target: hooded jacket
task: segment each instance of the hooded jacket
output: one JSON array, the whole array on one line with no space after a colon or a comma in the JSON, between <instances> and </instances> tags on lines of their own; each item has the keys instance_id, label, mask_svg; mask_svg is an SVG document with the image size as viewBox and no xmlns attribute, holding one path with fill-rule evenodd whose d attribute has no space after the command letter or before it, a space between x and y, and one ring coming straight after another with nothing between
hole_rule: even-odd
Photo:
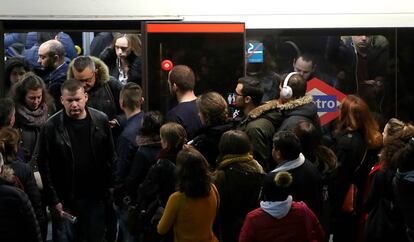
<instances>
[{"instance_id":1,"label":"hooded jacket","mask_svg":"<svg viewBox=\"0 0 414 242\"><path fill-rule=\"evenodd\" d=\"M252 142L254 155L255 159L260 163L265 171L270 171L272 167L271 157L271 153L273 145L272 139L274 134L282 122L282 116L278 108L279 104L277 100L274 100L267 103L257 107L249 112L239 125L239 129L240 129L247 133Z\"/></svg>"},{"instance_id":2,"label":"hooded jacket","mask_svg":"<svg viewBox=\"0 0 414 242\"><path fill-rule=\"evenodd\" d=\"M277 241L278 242L293 241L298 242L319 241L323 241L324 236L324 232L318 220L312 211L302 202L292 202L289 211L285 216L278 218L269 213L269 208L264 209L263 207L254 210L247 214L247 215L240 233L239 242L249 242L253 241L258 242L264 241L269 242ZM313 238L309 239L308 230L312 230Z\"/></svg>"},{"instance_id":3,"label":"hooded jacket","mask_svg":"<svg viewBox=\"0 0 414 242\"><path fill-rule=\"evenodd\" d=\"M283 119L283 123L279 127L278 131L286 130L293 131L297 127L300 122L304 121L308 121L312 123L315 127L315 128L321 132L320 122L319 117L317 113L317 107L313 101L313 97L308 95L303 96L297 99L291 100L283 104L277 105L282 114Z\"/></svg>"},{"instance_id":4,"label":"hooded jacket","mask_svg":"<svg viewBox=\"0 0 414 242\"><path fill-rule=\"evenodd\" d=\"M107 115L110 120L114 119L118 115L122 115L122 111L119 105L120 90L122 89L122 85L113 77L110 76L108 68L105 63L96 57L90 56L95 63L95 67L97 71L96 76L96 82L93 88L88 91L88 97L87 106L98 110L103 112ZM74 78L74 75L72 69L74 61L69 64L67 75L68 79Z\"/></svg>"},{"instance_id":5,"label":"hooded jacket","mask_svg":"<svg viewBox=\"0 0 414 242\"><path fill-rule=\"evenodd\" d=\"M9 168L4 167L4 169L0 175L0 241L27 242L38 242L42 241L39 227L37 222L36 217L30 202L27 196L24 192L13 185L13 171Z\"/></svg>"}]
</instances>

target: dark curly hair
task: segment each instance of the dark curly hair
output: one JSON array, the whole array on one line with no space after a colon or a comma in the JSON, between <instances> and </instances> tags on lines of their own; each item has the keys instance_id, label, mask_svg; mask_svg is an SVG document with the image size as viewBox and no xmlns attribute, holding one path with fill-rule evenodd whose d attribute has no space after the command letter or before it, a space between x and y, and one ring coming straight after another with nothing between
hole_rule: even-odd
<instances>
[{"instance_id":1,"label":"dark curly hair","mask_svg":"<svg viewBox=\"0 0 414 242\"><path fill-rule=\"evenodd\" d=\"M414 126L410 124L407 124L395 118L391 118L388 122L384 131L386 133L386 137L384 141L383 147L380 152L380 160L382 164L381 168L384 170L391 169L395 170L397 168L397 164L393 163L392 160L393 156L397 153L397 151L404 147L409 139L414 136Z\"/></svg>"},{"instance_id":2,"label":"dark curly hair","mask_svg":"<svg viewBox=\"0 0 414 242\"><path fill-rule=\"evenodd\" d=\"M21 81L17 84L16 85L13 91L13 99L15 103L21 105L25 105L25 98L28 91L32 90L32 91L40 89L42 89L42 102L46 103L49 107L50 106L52 102L52 98L48 92L45 84L42 78L41 78L33 73L29 73L24 74L22 81Z\"/></svg>"}]
</instances>

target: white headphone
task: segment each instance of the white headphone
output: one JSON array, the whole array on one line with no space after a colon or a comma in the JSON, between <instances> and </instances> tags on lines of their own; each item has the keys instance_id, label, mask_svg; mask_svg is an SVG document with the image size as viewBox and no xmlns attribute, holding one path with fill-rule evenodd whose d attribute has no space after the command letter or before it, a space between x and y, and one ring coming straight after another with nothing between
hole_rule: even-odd
<instances>
[{"instance_id":1,"label":"white headphone","mask_svg":"<svg viewBox=\"0 0 414 242\"><path fill-rule=\"evenodd\" d=\"M296 74L299 74L296 72L292 72L288 74L284 80L282 88L280 92L280 96L284 99L286 100L292 97L293 96L293 92L290 86L288 86L288 82L291 77Z\"/></svg>"}]
</instances>

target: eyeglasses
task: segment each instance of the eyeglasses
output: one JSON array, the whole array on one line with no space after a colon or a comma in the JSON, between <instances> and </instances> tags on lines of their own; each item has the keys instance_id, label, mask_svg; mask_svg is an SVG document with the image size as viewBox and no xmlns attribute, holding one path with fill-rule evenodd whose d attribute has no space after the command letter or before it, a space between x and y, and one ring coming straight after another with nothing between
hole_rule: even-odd
<instances>
[{"instance_id":1,"label":"eyeglasses","mask_svg":"<svg viewBox=\"0 0 414 242\"><path fill-rule=\"evenodd\" d=\"M92 76L88 78L81 79L77 79L78 81L83 82L91 82L91 81L95 75L95 72L93 72Z\"/></svg>"}]
</instances>

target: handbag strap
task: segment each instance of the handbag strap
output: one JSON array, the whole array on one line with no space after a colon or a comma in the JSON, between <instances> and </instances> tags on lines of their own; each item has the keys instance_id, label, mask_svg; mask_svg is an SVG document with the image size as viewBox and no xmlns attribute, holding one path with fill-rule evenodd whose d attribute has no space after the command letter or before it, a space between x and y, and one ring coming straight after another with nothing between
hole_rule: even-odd
<instances>
[{"instance_id":1,"label":"handbag strap","mask_svg":"<svg viewBox=\"0 0 414 242\"><path fill-rule=\"evenodd\" d=\"M361 167L365 160L367 153L368 148L365 148L364 154L359 164L354 171L353 174L356 174Z\"/></svg>"}]
</instances>

